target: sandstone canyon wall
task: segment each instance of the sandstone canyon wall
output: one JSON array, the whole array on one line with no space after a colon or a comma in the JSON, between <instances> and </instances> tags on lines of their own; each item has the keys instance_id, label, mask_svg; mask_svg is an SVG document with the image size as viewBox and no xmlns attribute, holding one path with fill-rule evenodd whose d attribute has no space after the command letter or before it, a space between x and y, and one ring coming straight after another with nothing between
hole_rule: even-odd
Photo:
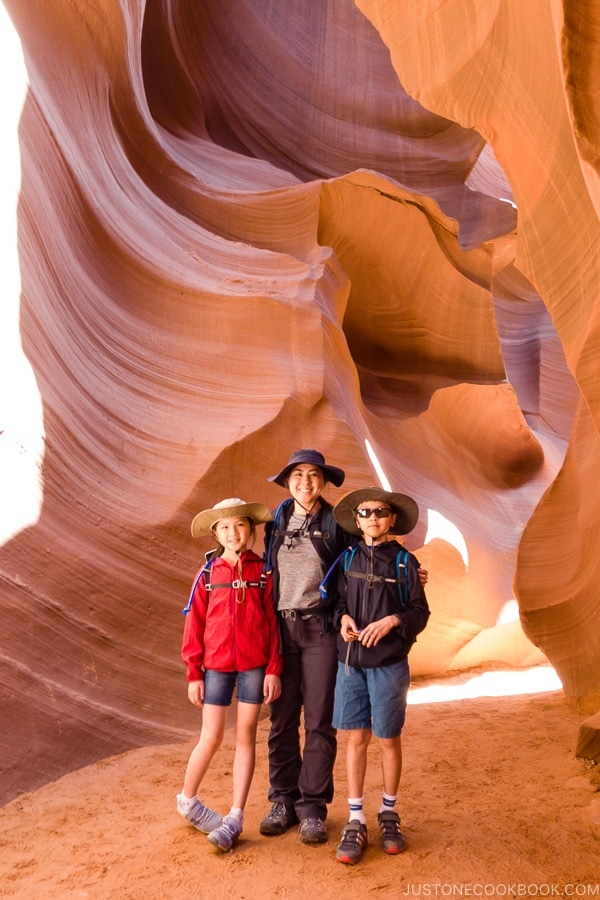
<instances>
[{"instance_id":1,"label":"sandstone canyon wall","mask_svg":"<svg viewBox=\"0 0 600 900\"><path fill-rule=\"evenodd\" d=\"M205 545L191 542L192 514L228 495L278 504L282 490L265 482L298 446L315 446L347 471L346 489L384 478L418 500L422 517L409 543L430 570L431 623L412 653L413 674L426 675L491 663L522 666L550 658L571 701L591 710L600 704L598 625L599 510L598 245L598 13L591 2L464 0L329 0L278 4L263 0L4 0L3 42L17 52L18 63L3 70L23 109L6 102L7 133L19 156L2 170L7 196L19 199L13 213L5 206L5 300L3 304L2 503L0 674L2 727L1 801L80 765L139 744L186 739L198 724L188 708L179 653L182 605Z\"/></svg>"}]
</instances>

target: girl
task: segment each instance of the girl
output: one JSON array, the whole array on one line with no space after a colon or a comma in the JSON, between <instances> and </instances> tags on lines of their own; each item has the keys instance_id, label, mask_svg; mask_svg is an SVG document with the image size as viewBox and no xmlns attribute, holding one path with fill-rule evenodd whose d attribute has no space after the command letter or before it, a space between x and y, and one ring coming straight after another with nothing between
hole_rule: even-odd
<instances>
[{"instance_id":1,"label":"girl","mask_svg":"<svg viewBox=\"0 0 600 900\"><path fill-rule=\"evenodd\" d=\"M261 558L250 549L258 525L273 520L265 506L235 498L221 501L211 508L200 512L192 521L192 536L213 534L220 547L196 576L186 614L182 651L187 670L188 698L195 705L203 708L201 735L189 758L182 791L177 797L177 811L199 830L207 834L211 844L221 851L230 851L243 831L243 813L255 767L255 740L261 704L275 701L281 693L280 675L282 667L278 631L272 596L271 578L264 575ZM223 818L202 804L196 793L223 738L227 714L237 684L237 710L233 772L233 803L229 814Z\"/></svg>"}]
</instances>

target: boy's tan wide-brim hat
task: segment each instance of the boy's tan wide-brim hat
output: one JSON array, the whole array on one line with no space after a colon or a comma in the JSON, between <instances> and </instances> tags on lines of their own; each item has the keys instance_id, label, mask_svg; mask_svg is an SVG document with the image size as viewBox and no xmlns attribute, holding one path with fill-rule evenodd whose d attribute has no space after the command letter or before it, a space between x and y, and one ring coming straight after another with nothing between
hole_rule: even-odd
<instances>
[{"instance_id":1,"label":"boy's tan wide-brim hat","mask_svg":"<svg viewBox=\"0 0 600 900\"><path fill-rule=\"evenodd\" d=\"M259 503L247 503L243 500L238 498L228 498L217 503L211 508L202 511L195 516L191 525L191 531L193 538L211 534L212 528L220 519L229 518L246 517L251 519L255 525L272 521L271 513L267 507Z\"/></svg>"},{"instance_id":2,"label":"boy's tan wide-brim hat","mask_svg":"<svg viewBox=\"0 0 600 900\"><path fill-rule=\"evenodd\" d=\"M362 503L368 501L384 501L390 505L397 514L396 524L388 531L392 534L403 535L410 533L418 523L419 511L417 503L410 497L404 494L386 491L381 488L374 486L353 491L345 495L336 505L333 510L334 516L339 525L347 532L356 535L363 535L356 522L354 510Z\"/></svg>"}]
</instances>

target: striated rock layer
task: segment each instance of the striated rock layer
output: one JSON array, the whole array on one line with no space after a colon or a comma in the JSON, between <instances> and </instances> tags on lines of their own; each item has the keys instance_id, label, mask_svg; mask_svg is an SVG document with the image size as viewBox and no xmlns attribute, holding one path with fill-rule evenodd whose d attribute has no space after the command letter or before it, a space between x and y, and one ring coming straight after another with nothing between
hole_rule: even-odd
<instances>
[{"instance_id":1,"label":"striated rock layer","mask_svg":"<svg viewBox=\"0 0 600 900\"><path fill-rule=\"evenodd\" d=\"M23 110L4 104L19 166L4 166L3 182L18 204L13 219L6 204L6 300L3 305L2 502L0 679L3 742L0 798L7 799L79 765L133 746L187 737L198 724L186 701L179 647L186 592L206 545L189 538L192 514L228 495L278 504L282 490L266 482L295 447L315 446L347 471L347 489L382 479L417 498L422 517L408 543L430 570L431 623L411 654L413 674L433 674L489 663L523 666L549 657L573 702L593 708L600 697L597 600L598 472L598 160L596 15L587 2L495 0L475 5L459 0L330 0L277 5L264 0L101 0L93 4L63 0L4 0L3 41L19 58L4 75L24 96Z\"/></svg>"}]
</instances>

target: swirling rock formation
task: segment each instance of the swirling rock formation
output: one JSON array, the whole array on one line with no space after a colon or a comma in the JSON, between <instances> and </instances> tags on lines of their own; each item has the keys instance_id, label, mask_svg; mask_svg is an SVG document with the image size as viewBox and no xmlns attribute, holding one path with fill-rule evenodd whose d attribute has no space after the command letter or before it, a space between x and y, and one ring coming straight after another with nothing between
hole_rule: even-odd
<instances>
[{"instance_id":1,"label":"swirling rock formation","mask_svg":"<svg viewBox=\"0 0 600 900\"><path fill-rule=\"evenodd\" d=\"M188 536L193 513L231 494L276 504L282 495L266 480L296 446L317 446L347 470L347 488L385 478L417 499L423 515L410 543L430 570L431 623L412 654L414 673L428 674L490 662L523 665L549 657L573 702L593 707L599 699L596 459L598 455L598 172L596 13L589 2L501 0L472 4L459 0L337 0L275 4L262 0L101 0L93 4L63 0L4 0L15 30L4 28L6 42L20 39L28 85L18 124L21 176L17 221L5 244L18 250L12 281L7 278L5 383L25 393L3 408L4 482L0 658L5 766L0 791L4 799L91 760L137 745L186 737L194 726L186 707L179 654L182 606L201 551Z\"/></svg>"}]
</instances>

